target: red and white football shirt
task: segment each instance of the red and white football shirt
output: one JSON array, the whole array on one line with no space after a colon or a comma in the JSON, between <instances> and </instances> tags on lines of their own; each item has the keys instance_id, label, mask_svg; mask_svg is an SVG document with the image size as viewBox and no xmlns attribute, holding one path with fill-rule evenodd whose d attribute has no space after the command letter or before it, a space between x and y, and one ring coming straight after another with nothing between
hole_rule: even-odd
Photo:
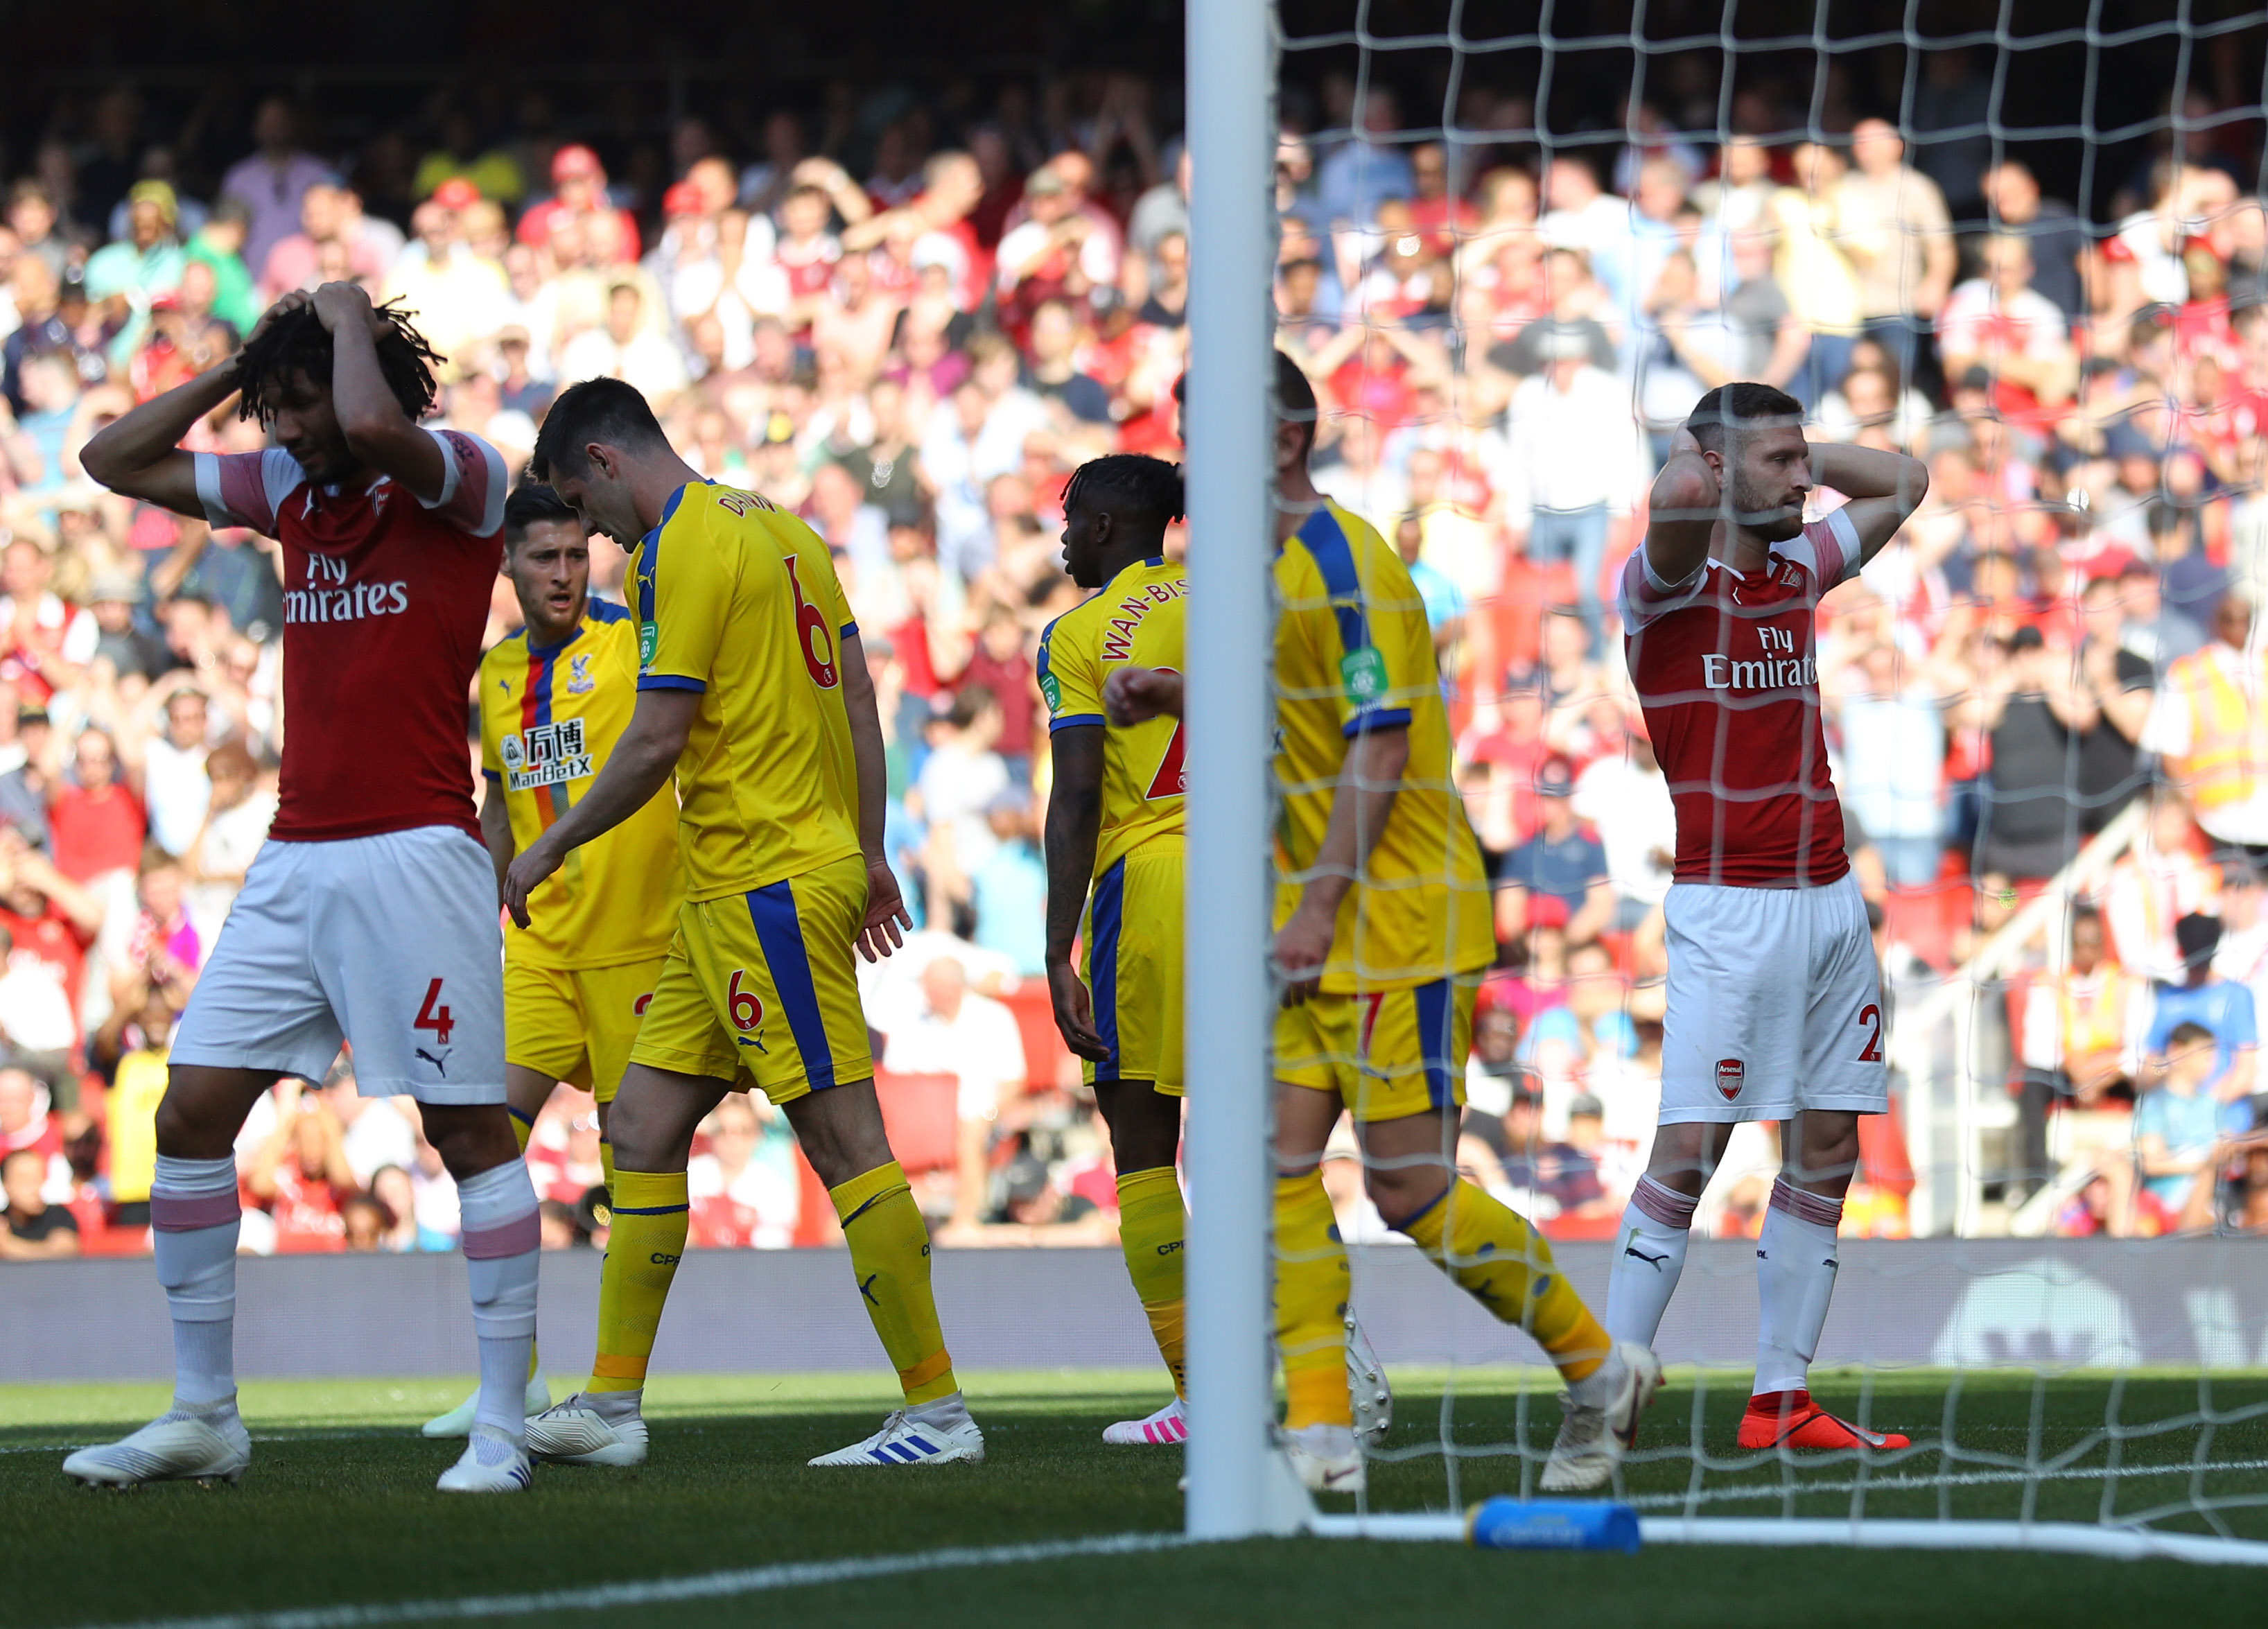
<instances>
[{"instance_id":1,"label":"red and white football shirt","mask_svg":"<svg viewBox=\"0 0 2268 1629\"><path fill-rule=\"evenodd\" d=\"M1654 575L1641 547L1624 566L1619 593L1628 666L1677 812L1675 881L1752 888L1810 887L1835 881L1849 871L1842 815L1832 782L1821 714L1815 652L1815 611L1822 595L1859 569L1861 547L1852 523L1839 509L1771 550L1764 567L1744 575L1713 559L1685 584L1665 584Z\"/></svg>"},{"instance_id":2,"label":"red and white football shirt","mask_svg":"<svg viewBox=\"0 0 2268 1629\"><path fill-rule=\"evenodd\" d=\"M317 488L285 451L194 455L199 496L214 527L247 527L279 541L285 564L284 694L287 726L273 837L292 841L331 841L436 825L455 826L478 838L467 744L468 701L499 560L507 472L495 447L455 430L431 430L447 467L441 495L430 504L383 475L357 490Z\"/></svg>"}]
</instances>

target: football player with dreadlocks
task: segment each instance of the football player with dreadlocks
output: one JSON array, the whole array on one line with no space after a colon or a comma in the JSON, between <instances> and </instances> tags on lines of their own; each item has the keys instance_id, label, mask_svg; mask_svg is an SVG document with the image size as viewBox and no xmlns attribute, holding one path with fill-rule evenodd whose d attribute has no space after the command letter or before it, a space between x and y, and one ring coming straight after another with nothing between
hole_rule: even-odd
<instances>
[{"instance_id":1,"label":"football player with dreadlocks","mask_svg":"<svg viewBox=\"0 0 2268 1629\"><path fill-rule=\"evenodd\" d=\"M1037 665L1050 720L1053 777L1046 832L1049 895L1046 963L1056 1021L1067 1045L1079 1057L1111 1135L1126 1264L1176 1393L1151 1415L1108 1426L1103 1441L1115 1445L1174 1445L1187 1441L1182 1249L1186 1219L1176 1169L1184 1090L1183 1002L1185 790L1182 719L1177 716L1119 717L1120 674L1152 680L1182 670L1189 586L1183 564L1165 556L1164 531L1183 513L1182 478L1175 467L1141 454L1109 454L1080 466L1064 493L1064 557L1067 573L1094 595L1048 626ZM1355 1321L1343 1313L1344 1368L1356 1432L1381 1438L1390 1421L1391 1395L1382 1367ZM1072 962L1074 942L1084 944L1084 965Z\"/></svg>"},{"instance_id":2,"label":"football player with dreadlocks","mask_svg":"<svg viewBox=\"0 0 2268 1629\"><path fill-rule=\"evenodd\" d=\"M171 1305L177 1370L173 1408L122 1441L73 1453L63 1470L77 1480L122 1486L178 1478L239 1479L252 1455L236 1401L232 1345L239 1214L233 1142L250 1109L283 1075L320 1080L349 1040L364 1095L416 1096L424 1130L458 1184L482 1382L470 1444L438 1482L444 1492L513 1492L528 1485L522 1408L535 1325L538 1204L507 1116L497 882L471 798L464 711L499 563L507 474L497 450L472 435L420 427L434 402L433 351L398 308L376 308L357 284L335 282L278 300L232 359L129 412L87 443L83 467L105 487L219 527L247 527L278 540L285 568L284 699L291 726L282 761L278 811L173 1037L151 1204L157 1271ZM217 456L180 450L181 438L232 398L272 437L267 451Z\"/></svg>"},{"instance_id":3,"label":"football player with dreadlocks","mask_svg":"<svg viewBox=\"0 0 2268 1629\"><path fill-rule=\"evenodd\" d=\"M1140 454L1112 454L1081 465L1064 492L1064 569L1092 597L1050 623L1042 637L1036 669L1049 713L1053 777L1045 836L1049 884L1046 964L1057 1028L1082 1065L1111 1134L1125 1260L1176 1394L1149 1417L1110 1426L1106 1442L1174 1444L1186 1440L1182 1247L1186 1220L1175 1166L1182 1129L1184 789L1181 720L1164 717L1126 729L1108 729L1101 692L1108 672L1129 663L1179 673L1183 663L1188 581L1182 562L1166 557L1164 529L1182 513L1182 477L1173 465ZM1071 960L1075 941L1085 945L1084 968Z\"/></svg>"}]
</instances>

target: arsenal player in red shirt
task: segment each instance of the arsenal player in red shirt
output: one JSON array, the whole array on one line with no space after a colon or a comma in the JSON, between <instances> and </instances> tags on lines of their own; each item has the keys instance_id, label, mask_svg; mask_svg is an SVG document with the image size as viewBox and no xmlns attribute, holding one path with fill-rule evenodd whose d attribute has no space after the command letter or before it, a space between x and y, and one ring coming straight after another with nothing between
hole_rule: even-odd
<instances>
[{"instance_id":1,"label":"arsenal player in red shirt","mask_svg":"<svg viewBox=\"0 0 2268 1629\"><path fill-rule=\"evenodd\" d=\"M1606 1326L1614 1338L1651 1345L1682 1270L1695 1208L1739 1121L1779 1121L1786 1158L1758 1244L1761 1333L1754 1392L1739 1435L1743 1448L1904 1448L1907 1438L1851 1426L1811 1403L1807 1384L1837 1271L1837 1227L1858 1156L1858 1117L1888 1109L1883 1004L1865 904L1851 871L1821 723L1815 616L1822 595L1858 571L1903 526L1927 490L1926 466L1897 452L1806 442L1801 404L1772 387L1742 381L1709 391L1696 406L1653 485L1647 537L1625 566L1619 596L1629 668L1676 807L1677 850L1666 911L1668 971L1660 1124L1649 1163L1624 1215L1610 1278ZM1805 499L1822 484L1850 499L1819 522L1804 523Z\"/></svg>"},{"instance_id":2,"label":"arsenal player in red shirt","mask_svg":"<svg viewBox=\"0 0 2268 1629\"><path fill-rule=\"evenodd\" d=\"M505 1111L500 945L494 873L474 812L464 731L466 703L499 559L505 474L496 449L464 432L420 428L434 400L433 352L398 310L374 310L358 285L334 283L278 300L235 357L124 416L86 445L84 468L110 489L225 527L248 527L278 539L285 565L284 689L288 723L276 815L173 1036L151 1202L156 1264L173 1317L177 1372L174 1408L123 1441L71 1455L65 1473L93 1484L241 1477L251 1451L236 1405L232 1345L239 1213L232 1141L254 1103L281 1075L321 1080L345 1038L353 1044L363 1093L418 1098L425 1132L458 1183L482 1382L472 1441L438 1484L444 1491L511 1492L528 1484L522 1413L535 1316L538 1205ZM241 392L240 411L269 427L275 446L220 457L178 449L185 433Z\"/></svg>"}]
</instances>

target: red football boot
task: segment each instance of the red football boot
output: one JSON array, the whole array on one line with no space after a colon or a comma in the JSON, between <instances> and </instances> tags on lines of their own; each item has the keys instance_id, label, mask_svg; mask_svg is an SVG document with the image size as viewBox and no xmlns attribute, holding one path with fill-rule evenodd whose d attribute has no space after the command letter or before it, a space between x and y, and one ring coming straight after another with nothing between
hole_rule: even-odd
<instances>
[{"instance_id":1,"label":"red football boot","mask_svg":"<svg viewBox=\"0 0 2268 1629\"><path fill-rule=\"evenodd\" d=\"M1750 1450L1783 1447L1808 1449L1890 1449L1909 1448L1911 1440L1904 1434L1871 1432L1845 1422L1817 1405L1805 1389L1752 1397L1739 1427L1738 1445Z\"/></svg>"}]
</instances>

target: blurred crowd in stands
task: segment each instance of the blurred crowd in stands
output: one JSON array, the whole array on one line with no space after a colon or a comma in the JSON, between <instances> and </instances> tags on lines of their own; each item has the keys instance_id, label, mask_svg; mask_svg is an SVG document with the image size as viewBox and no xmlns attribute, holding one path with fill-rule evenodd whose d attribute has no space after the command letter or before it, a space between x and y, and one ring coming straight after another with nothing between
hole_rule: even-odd
<instances>
[{"instance_id":1,"label":"blurred crowd in stands","mask_svg":"<svg viewBox=\"0 0 2268 1629\"><path fill-rule=\"evenodd\" d=\"M1482 990L1462 1162L1569 1236L1610 1234L1654 1125L1671 805L1621 663L1612 590L1670 435L1702 391L1732 378L1768 380L1802 400L1821 436L1910 450L1928 461L1932 491L1905 534L1826 605L1817 661L1852 844L1900 996L1930 990L1996 935L2030 934L1970 996L1999 1196L2021 1227L2120 1234L2268 1225L2268 1153L2253 1140L2257 991L2268 997L2268 702L2256 597L2268 573L2268 314L2258 122L2192 91L2095 201L2054 198L2022 158L1962 129L1991 63L1938 51L1908 129L1745 75L1723 141L1702 59L1671 58L1661 98L1616 114L1638 141L1543 148L1528 97L1468 85L1447 143L1382 85L1334 73L1287 91L1277 166L1278 340L1319 388L1318 484L1395 542L1425 593L1458 739L1457 778L1496 881L1500 963ZM902 85L724 125L681 116L631 154L536 95L482 85L354 145L327 142L314 108L271 96L195 147L127 88L78 101L0 181L0 1028L6 1257L141 1248L167 1035L273 812L283 612L272 544L114 498L84 478L76 452L109 417L225 357L278 293L346 277L405 305L446 358L438 420L490 439L517 471L557 389L602 373L638 385L693 466L803 513L831 544L876 669L889 747L889 846L921 925L906 953L864 971L893 1138L946 1243L1107 1242L1116 1223L1108 1140L1049 1020L1041 966L1047 756L1033 657L1040 629L1077 600L1055 542L1070 471L1109 450L1179 455L1173 389L1187 362L1189 163L1156 85L1102 72L998 88L949 114ZM455 1198L408 1102L358 1099L346 1058L330 1081L279 1085L239 1146L256 1249L413 1250L452 1241ZM774 1110L732 1097L704 1128L694 1170L696 1247L824 1241L832 1214ZM592 1102L563 1086L534 1136L548 1243L604 1241ZM1847 1228L1896 1235L1915 1179L1896 1117L1871 1125ZM1745 1129L1704 1223L1734 1235L1758 1224L1778 1156L1768 1128ZM2132 845L2082 899L2026 905L2103 832ZM1333 1168L1350 1236L1377 1236L1347 1146ZM214 451L258 446L261 431L223 412L192 438ZM624 557L599 541L593 581L618 595ZM500 581L489 638L518 617Z\"/></svg>"}]
</instances>

